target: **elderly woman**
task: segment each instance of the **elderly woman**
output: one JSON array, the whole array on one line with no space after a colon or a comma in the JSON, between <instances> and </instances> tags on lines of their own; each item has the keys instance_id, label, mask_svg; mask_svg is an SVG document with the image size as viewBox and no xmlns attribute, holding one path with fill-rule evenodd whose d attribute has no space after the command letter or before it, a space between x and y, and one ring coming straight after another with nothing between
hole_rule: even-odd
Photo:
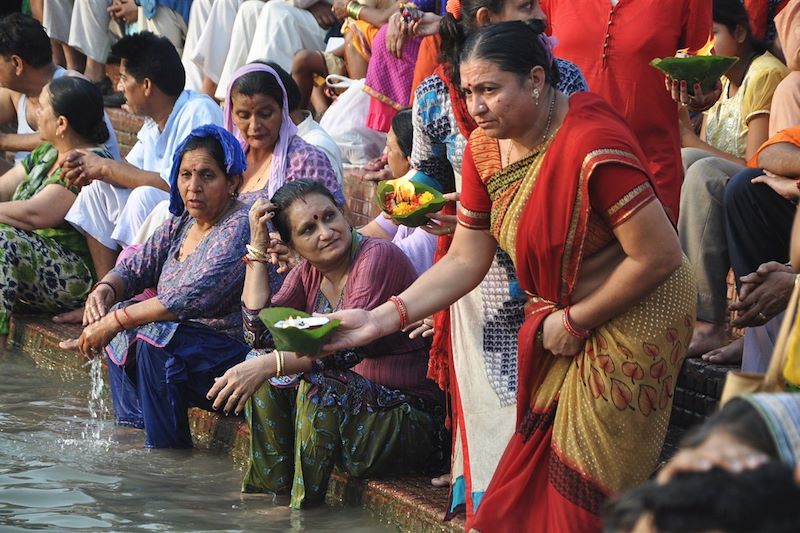
<instances>
[{"instance_id":1,"label":"elderly woman","mask_svg":"<svg viewBox=\"0 0 800 533\"><path fill-rule=\"evenodd\" d=\"M23 301L34 308L50 312L78 307L91 288L93 271L85 239L63 220L75 199L80 187L72 186L63 178L60 163L65 154L76 148L88 149L102 157L112 157L102 145L110 135L104 123L102 96L97 88L86 80L72 77L61 77L42 88L37 116L42 144L20 163L0 177L0 348L5 344L11 311L18 302Z\"/></svg>"},{"instance_id":2,"label":"elderly woman","mask_svg":"<svg viewBox=\"0 0 800 533\"><path fill-rule=\"evenodd\" d=\"M480 283L490 266L498 243L513 261L526 301L525 320L518 334L517 426L474 517L468 519L466 529L540 531L599 531L599 505L608 494L645 480L656 466L669 418L674 386L694 319L695 287L675 231L656 196L641 148L623 119L597 95L582 92L568 97L554 88L554 62L548 41L541 34L543 26L535 21L494 23L469 37L461 53L460 78L468 109L477 125L464 156L458 225L448 254L395 299L371 310L345 310L331 316L343 320L325 351L368 344L454 302Z\"/></svg>"},{"instance_id":3,"label":"elderly woman","mask_svg":"<svg viewBox=\"0 0 800 533\"><path fill-rule=\"evenodd\" d=\"M87 299L86 310L93 322L84 329L78 341L79 350L88 357L104 348L109 360L108 368L117 423L145 429L145 447L192 447L188 424L187 407L194 406L210 409L211 405L205 397L216 376L242 361L250 348L241 341L241 315L239 301L244 280L244 264L241 259L249 236L247 209L236 199L245 167L244 154L235 138L219 126L207 125L194 129L175 153L171 178L170 219L157 229L139 250L121 262L98 283ZM129 300L148 287L157 287L157 296L140 301Z\"/></svg>"},{"instance_id":4,"label":"elderly woman","mask_svg":"<svg viewBox=\"0 0 800 533\"><path fill-rule=\"evenodd\" d=\"M286 183L301 177L319 181L332 193L337 202L344 203L344 198L334 170L324 152L302 140L298 135L297 128L290 116L286 90L278 74L269 65L254 63L245 66L236 71L229 86L225 102L224 127L238 139L246 155L247 165L241 190L240 201L251 204L259 197L270 198Z\"/></svg>"},{"instance_id":5,"label":"elderly woman","mask_svg":"<svg viewBox=\"0 0 800 533\"><path fill-rule=\"evenodd\" d=\"M246 335L255 349L252 358L226 372L208 393L215 398L214 406L228 412L246 409L251 435L251 455L243 483L243 492L291 492L291 506L295 508L323 500L331 471L336 464L355 477L383 475L424 469L440 459L438 433L443 426L439 394L435 384L426 379L427 349L423 341L398 333L382 336L362 348L345 348L319 360L289 352L268 349L271 341L257 313L266 306L285 306L309 312L328 312L339 309L377 307L395 293L409 286L416 276L411 263L396 246L382 239L361 238L349 225L329 191L316 182L300 179L282 187L269 204L260 200L251 209L251 256L243 296L243 312ZM290 272L277 295L270 290L265 265L260 262L270 238L266 226L271 220L282 237L305 261Z\"/></svg>"}]
</instances>

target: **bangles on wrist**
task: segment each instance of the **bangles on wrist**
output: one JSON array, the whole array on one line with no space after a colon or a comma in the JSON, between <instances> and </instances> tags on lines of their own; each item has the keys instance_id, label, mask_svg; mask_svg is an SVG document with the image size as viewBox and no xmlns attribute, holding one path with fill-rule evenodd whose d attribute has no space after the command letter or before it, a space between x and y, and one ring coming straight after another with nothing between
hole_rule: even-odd
<instances>
[{"instance_id":1,"label":"bangles on wrist","mask_svg":"<svg viewBox=\"0 0 800 533\"><path fill-rule=\"evenodd\" d=\"M406 306L403 300L398 296L391 296L389 299L394 305L399 315L400 319L400 330L404 330L408 326L409 322L409 314Z\"/></svg>"},{"instance_id":2,"label":"bangles on wrist","mask_svg":"<svg viewBox=\"0 0 800 533\"><path fill-rule=\"evenodd\" d=\"M275 377L280 377L284 375L285 368L285 364L284 353L281 351L276 349L273 353L275 354L276 362L276 370Z\"/></svg>"},{"instance_id":3,"label":"bangles on wrist","mask_svg":"<svg viewBox=\"0 0 800 533\"><path fill-rule=\"evenodd\" d=\"M355 20L359 20L360 13L366 6L354 0L351 0L347 5L346 10L348 17Z\"/></svg>"},{"instance_id":4,"label":"bangles on wrist","mask_svg":"<svg viewBox=\"0 0 800 533\"><path fill-rule=\"evenodd\" d=\"M562 323L567 332L574 337L585 340L592 336L592 331L590 330L577 327L571 320L570 313L571 306L568 306L563 309L562 319Z\"/></svg>"}]
</instances>

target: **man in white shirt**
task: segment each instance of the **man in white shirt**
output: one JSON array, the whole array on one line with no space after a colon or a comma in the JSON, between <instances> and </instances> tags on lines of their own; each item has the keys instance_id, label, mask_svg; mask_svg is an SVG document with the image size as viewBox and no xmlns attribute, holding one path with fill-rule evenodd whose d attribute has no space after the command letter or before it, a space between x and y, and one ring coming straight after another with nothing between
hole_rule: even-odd
<instances>
[{"instance_id":1,"label":"man in white shirt","mask_svg":"<svg viewBox=\"0 0 800 533\"><path fill-rule=\"evenodd\" d=\"M111 161L78 149L67 155L64 164L66 178L85 185L65 218L86 236L98 278L102 277L113 268L119 247L131 244L141 225L155 206L169 197L169 178L174 152L184 138L196 127L207 123L222 125L222 113L218 105L207 96L183 89L185 79L180 57L168 39L144 32L122 38L111 49L121 59L119 88L124 94L131 112L145 116L146 121L137 135L138 141L124 161ZM81 320L76 312L69 316L59 315L59 321Z\"/></svg>"}]
</instances>

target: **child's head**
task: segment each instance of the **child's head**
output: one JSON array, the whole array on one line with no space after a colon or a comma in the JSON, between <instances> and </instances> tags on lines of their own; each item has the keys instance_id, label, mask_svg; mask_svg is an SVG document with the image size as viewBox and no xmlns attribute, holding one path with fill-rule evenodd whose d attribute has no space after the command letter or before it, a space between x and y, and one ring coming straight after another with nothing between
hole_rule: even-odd
<instances>
[{"instance_id":1,"label":"child's head","mask_svg":"<svg viewBox=\"0 0 800 533\"><path fill-rule=\"evenodd\" d=\"M747 12L740 0L713 0L713 25L714 47L715 54L723 56L738 56L744 61L748 59L741 54L751 51L762 53L766 50L765 44L755 38L752 32Z\"/></svg>"},{"instance_id":2,"label":"child's head","mask_svg":"<svg viewBox=\"0 0 800 533\"><path fill-rule=\"evenodd\" d=\"M389 166L394 178L404 176L410 169L410 159L412 150L413 142L412 111L409 109L405 109L398 112L393 119L387 138L387 157Z\"/></svg>"}]
</instances>

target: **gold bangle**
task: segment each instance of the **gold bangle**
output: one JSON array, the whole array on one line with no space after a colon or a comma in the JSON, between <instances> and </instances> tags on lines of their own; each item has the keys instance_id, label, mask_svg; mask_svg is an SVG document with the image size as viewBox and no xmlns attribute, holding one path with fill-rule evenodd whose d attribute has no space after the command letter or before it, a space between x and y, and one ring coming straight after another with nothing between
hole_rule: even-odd
<instances>
[{"instance_id":1,"label":"gold bangle","mask_svg":"<svg viewBox=\"0 0 800 533\"><path fill-rule=\"evenodd\" d=\"M252 245L246 244L246 249L249 255L255 258L260 259L267 259L268 257L266 252Z\"/></svg>"},{"instance_id":2,"label":"gold bangle","mask_svg":"<svg viewBox=\"0 0 800 533\"><path fill-rule=\"evenodd\" d=\"M282 352L276 349L274 352L276 360L276 372L275 377L281 377L284 373L284 367L285 365L284 356Z\"/></svg>"}]
</instances>

